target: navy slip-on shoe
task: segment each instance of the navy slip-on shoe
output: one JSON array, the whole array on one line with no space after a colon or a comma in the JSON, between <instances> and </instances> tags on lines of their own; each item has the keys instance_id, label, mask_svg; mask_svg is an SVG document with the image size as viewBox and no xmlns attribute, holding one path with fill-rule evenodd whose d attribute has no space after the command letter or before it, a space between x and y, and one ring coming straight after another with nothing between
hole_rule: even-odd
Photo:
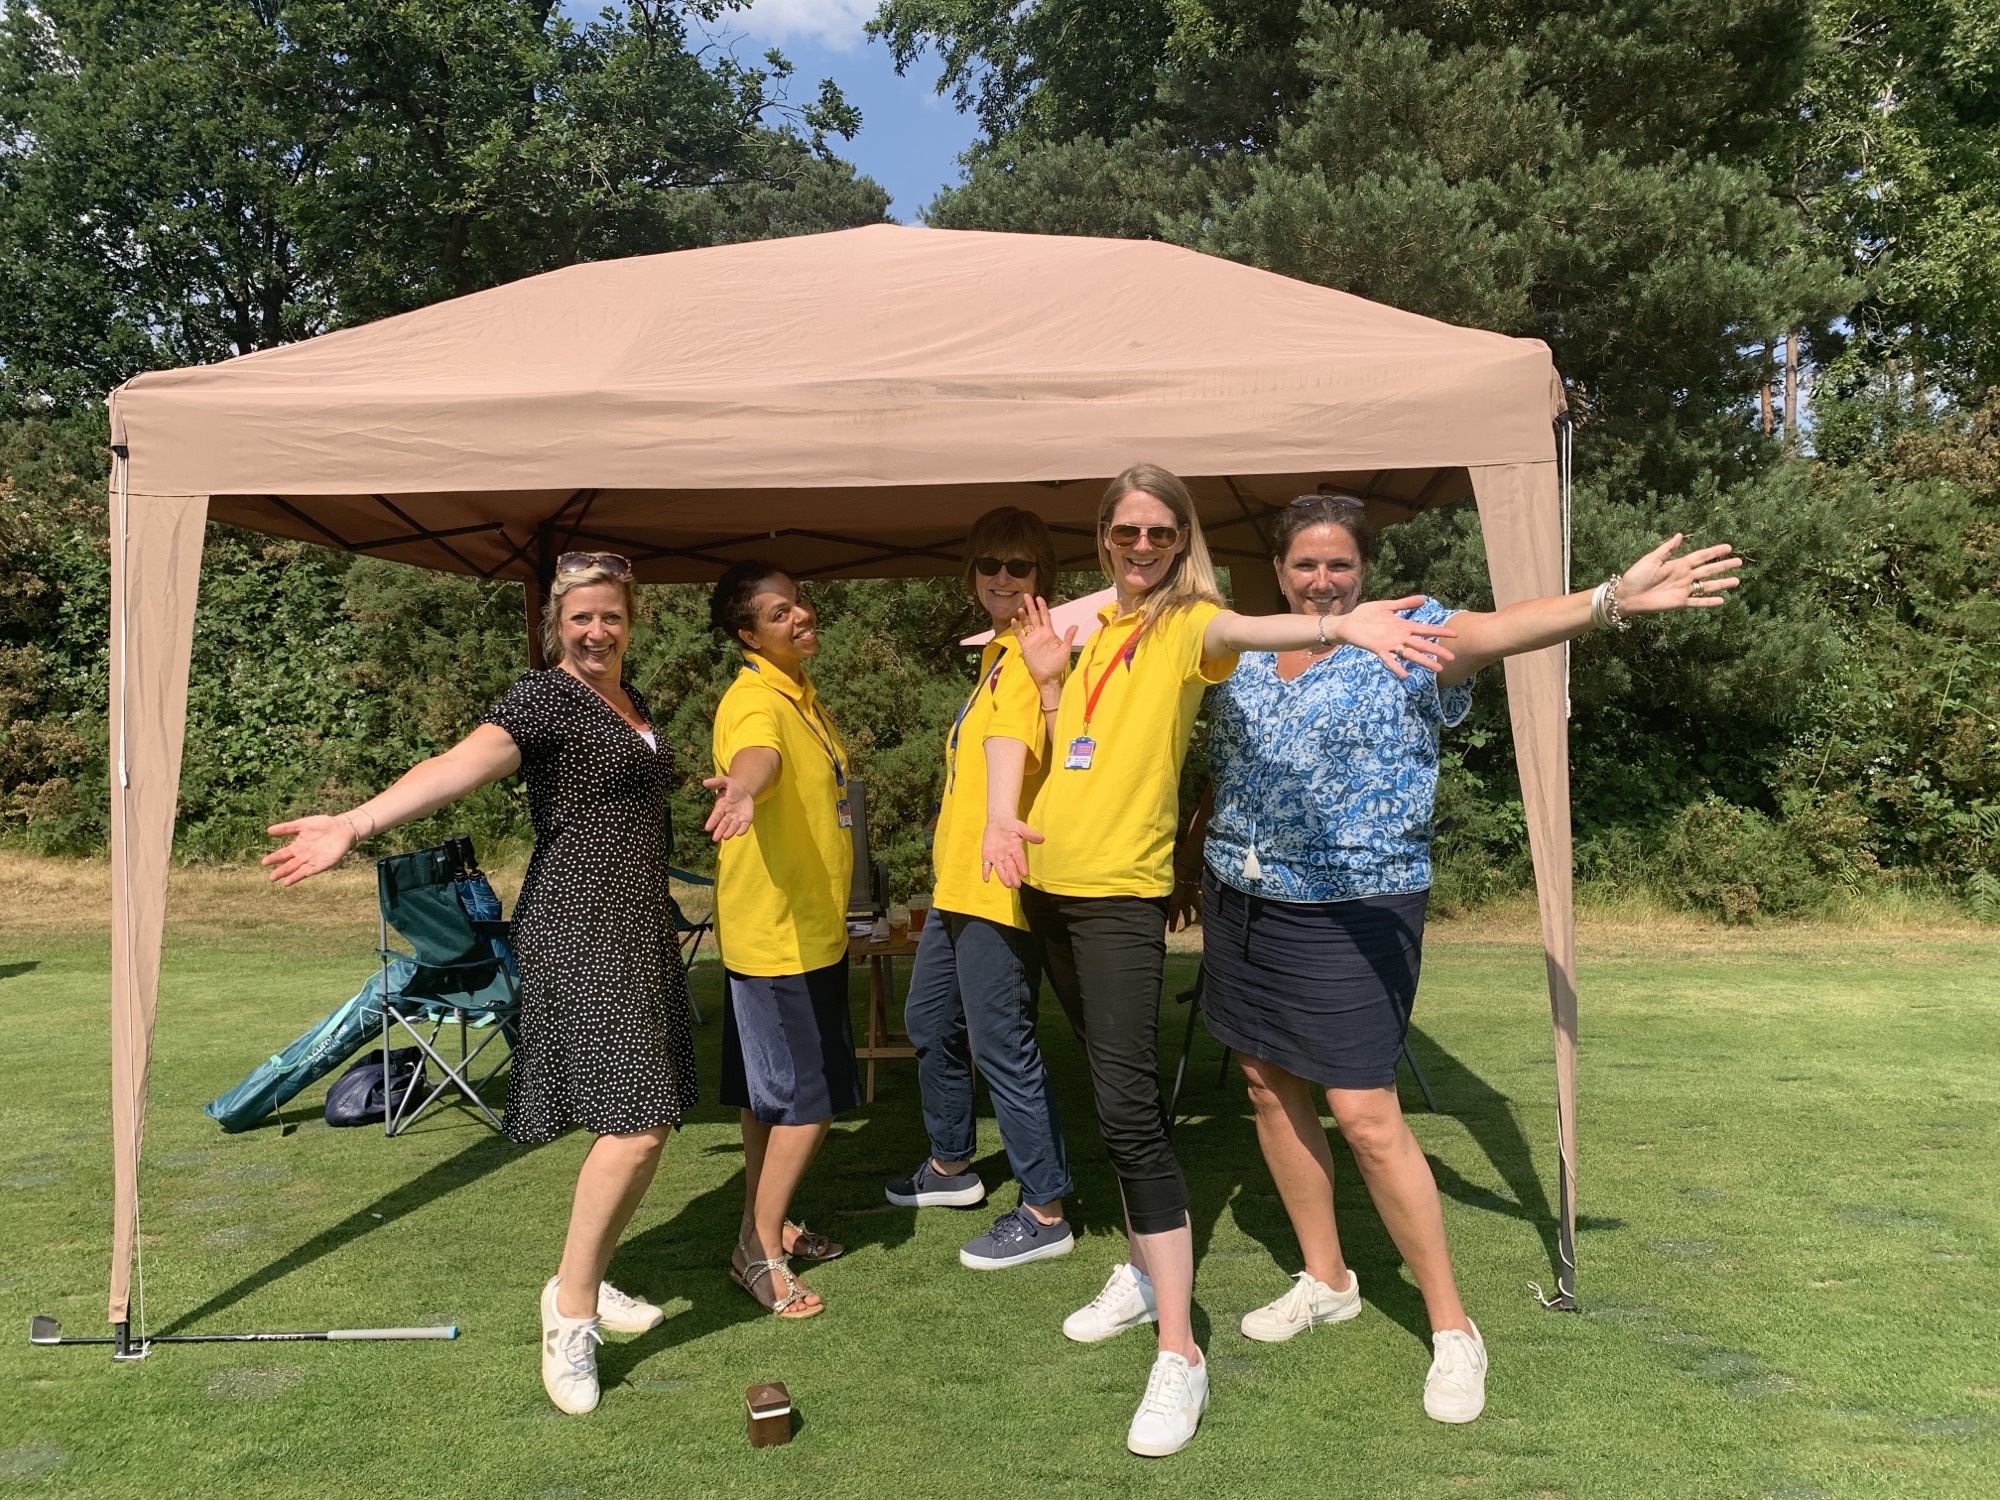
<instances>
[{"instance_id":1,"label":"navy slip-on shoe","mask_svg":"<svg viewBox=\"0 0 2000 1500\"><path fill-rule=\"evenodd\" d=\"M962 1247L959 1258L963 1266L977 1270L998 1270L1066 1255L1074 1248L1074 1237L1066 1219L1044 1225L1023 1205L1000 1216L988 1232Z\"/></svg>"},{"instance_id":2,"label":"navy slip-on shoe","mask_svg":"<svg viewBox=\"0 0 2000 1500\"><path fill-rule=\"evenodd\" d=\"M951 1176L938 1173L931 1158L927 1158L908 1178L893 1180L885 1185L885 1195L890 1203L900 1206L945 1206L959 1208L974 1207L986 1200L986 1189L976 1173L969 1171Z\"/></svg>"}]
</instances>

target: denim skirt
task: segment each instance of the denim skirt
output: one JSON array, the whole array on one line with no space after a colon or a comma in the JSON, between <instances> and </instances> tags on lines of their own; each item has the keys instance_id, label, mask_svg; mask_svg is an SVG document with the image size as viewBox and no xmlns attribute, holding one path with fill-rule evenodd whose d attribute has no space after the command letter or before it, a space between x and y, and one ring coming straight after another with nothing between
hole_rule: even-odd
<instances>
[{"instance_id":1,"label":"denim skirt","mask_svg":"<svg viewBox=\"0 0 2000 1500\"><path fill-rule=\"evenodd\" d=\"M1326 1088L1375 1088L1394 1085L1397 1061L1408 1028L1419 977L1428 890L1326 903L1292 903L1251 896L1206 872L1203 881L1204 982L1201 1000L1203 1020L1211 1034L1236 1052L1270 1062Z\"/></svg>"},{"instance_id":2,"label":"denim skirt","mask_svg":"<svg viewBox=\"0 0 2000 1500\"><path fill-rule=\"evenodd\" d=\"M811 1125L856 1106L861 1101L848 1001L848 962L843 961L794 976L745 976L725 969L724 1027L720 1065L720 1103L749 1110L758 1122L770 1125Z\"/></svg>"}]
</instances>

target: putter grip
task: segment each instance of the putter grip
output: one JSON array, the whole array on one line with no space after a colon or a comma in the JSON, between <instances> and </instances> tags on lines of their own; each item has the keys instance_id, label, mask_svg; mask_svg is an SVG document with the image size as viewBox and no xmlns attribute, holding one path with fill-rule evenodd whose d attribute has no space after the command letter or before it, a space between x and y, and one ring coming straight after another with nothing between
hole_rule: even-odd
<instances>
[{"instance_id":1,"label":"putter grip","mask_svg":"<svg viewBox=\"0 0 2000 1500\"><path fill-rule=\"evenodd\" d=\"M329 1341L417 1340L450 1340L458 1338L458 1325L399 1328L332 1330L325 1335Z\"/></svg>"}]
</instances>

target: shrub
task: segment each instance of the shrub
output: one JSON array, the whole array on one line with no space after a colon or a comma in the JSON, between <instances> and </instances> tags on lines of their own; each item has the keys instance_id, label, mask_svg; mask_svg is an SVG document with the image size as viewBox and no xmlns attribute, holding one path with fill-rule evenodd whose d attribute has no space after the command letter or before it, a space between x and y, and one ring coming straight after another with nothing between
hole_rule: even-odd
<instances>
[{"instance_id":1,"label":"shrub","mask_svg":"<svg viewBox=\"0 0 2000 1500\"><path fill-rule=\"evenodd\" d=\"M1761 916L1793 916L1807 913L1821 906L1832 892L1828 881L1788 827L1758 812L1709 797L1687 808L1669 830L1656 866L1664 894L1693 908L1713 913L1729 923L1749 923Z\"/></svg>"}]
</instances>

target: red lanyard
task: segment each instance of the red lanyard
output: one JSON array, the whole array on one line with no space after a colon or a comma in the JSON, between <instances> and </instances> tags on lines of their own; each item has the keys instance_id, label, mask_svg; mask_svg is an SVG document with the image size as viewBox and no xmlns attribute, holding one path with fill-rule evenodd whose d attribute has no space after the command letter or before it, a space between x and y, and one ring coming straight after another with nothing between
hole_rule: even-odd
<instances>
[{"instance_id":1,"label":"red lanyard","mask_svg":"<svg viewBox=\"0 0 2000 1500\"><path fill-rule=\"evenodd\" d=\"M1122 659L1129 670L1139 639L1150 620L1150 616L1144 616L1100 676L1095 687L1088 693L1083 719L1083 731L1087 734L1098 702L1110 677Z\"/></svg>"}]
</instances>

